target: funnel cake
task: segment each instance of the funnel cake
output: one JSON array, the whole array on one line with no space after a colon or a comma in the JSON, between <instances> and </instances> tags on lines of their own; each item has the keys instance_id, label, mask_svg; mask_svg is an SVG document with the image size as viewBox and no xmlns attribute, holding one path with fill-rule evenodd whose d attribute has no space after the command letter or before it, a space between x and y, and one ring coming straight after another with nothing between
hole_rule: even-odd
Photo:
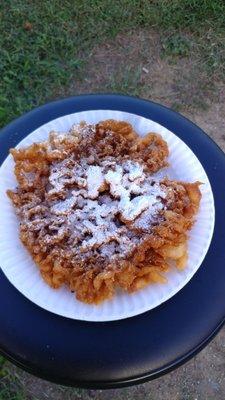
<instances>
[{"instance_id":1,"label":"funnel cake","mask_svg":"<svg viewBox=\"0 0 225 400\"><path fill-rule=\"evenodd\" d=\"M47 141L33 144L27 148L10 150L15 162L15 173L18 183L16 190L8 190L8 195L12 201L20 221L20 238L38 266L44 280L53 288L58 288L64 284L73 292L80 301L97 304L114 296L117 289L133 292L155 282L166 283L166 271L175 266L180 269L185 267L188 256L187 247L188 233L194 222L201 198L199 182L189 183L170 180L166 177L160 178L158 171L167 166L168 148L167 144L159 134L149 133L141 139L128 122L107 120L91 126L84 122L73 126L67 134L51 132Z\"/></svg>"}]
</instances>

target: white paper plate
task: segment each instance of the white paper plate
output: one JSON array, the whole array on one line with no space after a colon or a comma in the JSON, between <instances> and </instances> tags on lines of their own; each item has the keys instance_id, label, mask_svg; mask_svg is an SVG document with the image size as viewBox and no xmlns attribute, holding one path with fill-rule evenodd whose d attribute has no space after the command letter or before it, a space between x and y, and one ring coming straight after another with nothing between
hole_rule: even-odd
<instances>
[{"instance_id":1,"label":"white paper plate","mask_svg":"<svg viewBox=\"0 0 225 400\"><path fill-rule=\"evenodd\" d=\"M37 267L19 239L19 223L10 201L5 193L7 189L16 187L16 181L13 171L13 158L9 155L0 169L0 263L3 271L11 283L26 297L44 309L63 316L75 319L91 321L106 321L122 319L139 314L154 308L170 298L186 285L200 266L206 254L211 241L214 227L214 203L212 191L206 174L200 162L186 144L164 127L152 121L137 115L118 111L102 110L75 113L58 118L40 127L19 143L18 148L46 139L51 130L67 132L73 124L84 120L90 123L95 123L101 120L110 118L128 121L133 125L138 134L142 136L150 131L160 133L169 145L170 154L169 158L170 166L165 172L172 178L192 182L197 180L205 183L201 187L202 197L201 204L196 223L190 233L189 246L189 257L187 266L184 271L172 270L166 275L168 280L168 284L153 284L133 294L119 293L110 301L106 301L99 306L88 305L78 301L70 291L65 288L55 290L49 287L42 279Z\"/></svg>"}]
</instances>

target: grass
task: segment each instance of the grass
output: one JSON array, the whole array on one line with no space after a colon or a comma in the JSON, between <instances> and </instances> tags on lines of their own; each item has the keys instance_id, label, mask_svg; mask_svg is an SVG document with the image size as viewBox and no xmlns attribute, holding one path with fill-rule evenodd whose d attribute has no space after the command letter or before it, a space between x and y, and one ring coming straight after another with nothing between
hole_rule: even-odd
<instances>
[{"instance_id":1,"label":"grass","mask_svg":"<svg viewBox=\"0 0 225 400\"><path fill-rule=\"evenodd\" d=\"M106 86L106 91L110 91L112 92L125 94L129 93L129 94L134 96L138 96L139 92L138 88L140 84L141 78L141 68L139 67L127 67L121 66L116 72L109 77L109 80L107 85Z\"/></svg>"},{"instance_id":2,"label":"grass","mask_svg":"<svg viewBox=\"0 0 225 400\"><path fill-rule=\"evenodd\" d=\"M80 0L65 0L63 3L59 0L39 2L32 0L2 0L0 14L0 127L18 115L56 96L60 92L60 88L66 88L71 80L75 82L84 79L84 66L88 59L88 54L96 43L102 43L109 38L115 37L118 33L141 28L153 28L161 32L164 55L168 57L187 57L193 51L199 54L205 69L210 76L215 76L219 79L225 79L225 2L221 0L122 0L91 0L87 2ZM118 91L138 95L139 73L137 69L134 79L124 73L124 77L120 76L112 76L105 90Z\"/></svg>"},{"instance_id":3,"label":"grass","mask_svg":"<svg viewBox=\"0 0 225 400\"><path fill-rule=\"evenodd\" d=\"M180 56L184 57L189 56L192 46L192 42L189 38L184 35L177 33L169 35L162 40L162 44L164 51L164 55L167 56Z\"/></svg>"},{"instance_id":4,"label":"grass","mask_svg":"<svg viewBox=\"0 0 225 400\"><path fill-rule=\"evenodd\" d=\"M0 355L0 400L33 400L52 399L56 397L60 399L71 400L77 400L81 399L86 400L91 400L92 396L88 393L92 391L85 391L84 389L65 387L60 385L50 384L47 389L45 385L39 390L37 396L30 390L25 385L22 377L23 373L16 367L10 369L10 364ZM53 392L53 398L52 395L52 390Z\"/></svg>"},{"instance_id":5,"label":"grass","mask_svg":"<svg viewBox=\"0 0 225 400\"><path fill-rule=\"evenodd\" d=\"M83 389L66 387L59 385L52 384L47 386L47 389L45 385L38 391L37 396L30 390L25 386L23 379L23 372L18 369L17 367L11 368L9 363L0 355L0 400L33 400L52 399L56 397L60 399L71 400L77 400L81 399L86 400L91 400L93 396L89 394L93 391L88 391ZM52 395L52 390L53 392L53 398Z\"/></svg>"},{"instance_id":6,"label":"grass","mask_svg":"<svg viewBox=\"0 0 225 400\"><path fill-rule=\"evenodd\" d=\"M9 369L5 360L1 355L0 358L0 400L25 400L25 395L24 390L20 381L16 374L12 374Z\"/></svg>"}]
</instances>

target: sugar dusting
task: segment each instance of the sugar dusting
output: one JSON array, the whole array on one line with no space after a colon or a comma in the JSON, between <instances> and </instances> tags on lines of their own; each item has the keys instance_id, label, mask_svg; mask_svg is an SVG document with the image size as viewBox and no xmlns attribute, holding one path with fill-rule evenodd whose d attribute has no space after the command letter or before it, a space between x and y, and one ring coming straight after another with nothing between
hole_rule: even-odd
<instances>
[{"instance_id":1,"label":"sugar dusting","mask_svg":"<svg viewBox=\"0 0 225 400\"><path fill-rule=\"evenodd\" d=\"M98 194L100 189L104 182L104 177L102 172L101 167L97 166L89 166L87 170L87 180L88 196L89 198L94 199L98 197Z\"/></svg>"},{"instance_id":2,"label":"sugar dusting","mask_svg":"<svg viewBox=\"0 0 225 400\"><path fill-rule=\"evenodd\" d=\"M143 167L140 163L129 160L115 162L112 158L101 160L98 165L90 165L87 159L81 159L78 164L75 160L69 159L52 165L49 178L49 190L47 195L51 204L51 218L62 217L64 222L60 226L60 232L69 230L71 246L74 252L79 242L79 250L83 255L98 251L102 257L120 257L131 252L144 236L137 232L134 228L144 232L150 232L152 222L156 220L158 213L164 207L162 199L166 197L166 190L161 187L159 182L154 181L154 177L144 171ZM51 195L57 192L63 198L51 199Z\"/></svg>"}]
</instances>

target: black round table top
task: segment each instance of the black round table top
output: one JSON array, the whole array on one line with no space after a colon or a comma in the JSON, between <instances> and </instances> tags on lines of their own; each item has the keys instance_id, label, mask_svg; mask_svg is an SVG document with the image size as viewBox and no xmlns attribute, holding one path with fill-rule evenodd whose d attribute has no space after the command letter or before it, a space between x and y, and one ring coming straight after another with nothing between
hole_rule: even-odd
<instances>
[{"instance_id":1,"label":"black round table top","mask_svg":"<svg viewBox=\"0 0 225 400\"><path fill-rule=\"evenodd\" d=\"M2 163L8 154L9 148L14 146L35 129L51 120L67 114L86 110L103 109L120 110L144 116L161 124L176 134L192 149L204 167L211 184L215 201L216 218L214 234L209 250L200 268L191 280L182 290L169 300L155 309L138 316L119 321L95 323L69 319L47 312L28 300L13 287L1 271L0 276L0 352L17 365L38 376L57 383L90 388L113 388L143 382L157 377L168 372L186 361L202 349L216 333L225 321L225 192L225 156L219 148L202 130L178 113L152 102L120 95L84 95L69 98L47 104L24 115L6 126L0 133L0 162Z\"/></svg>"}]
</instances>

